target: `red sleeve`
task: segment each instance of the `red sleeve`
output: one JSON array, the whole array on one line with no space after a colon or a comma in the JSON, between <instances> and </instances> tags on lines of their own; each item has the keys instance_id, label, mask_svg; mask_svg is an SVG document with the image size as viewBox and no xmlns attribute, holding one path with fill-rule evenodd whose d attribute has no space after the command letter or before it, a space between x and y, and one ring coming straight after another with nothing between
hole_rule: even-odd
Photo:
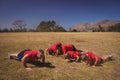
<instances>
[{"instance_id":1,"label":"red sleeve","mask_svg":"<svg viewBox=\"0 0 120 80\"><path fill-rule=\"evenodd\" d=\"M49 50L53 50L54 53L56 53L56 45L51 45L51 46L46 49Z\"/></svg>"},{"instance_id":2,"label":"red sleeve","mask_svg":"<svg viewBox=\"0 0 120 80\"><path fill-rule=\"evenodd\" d=\"M73 53L73 58L76 59L78 55L74 54Z\"/></svg>"},{"instance_id":3,"label":"red sleeve","mask_svg":"<svg viewBox=\"0 0 120 80\"><path fill-rule=\"evenodd\" d=\"M62 49L63 53L66 53L66 50L64 45L62 45Z\"/></svg>"}]
</instances>

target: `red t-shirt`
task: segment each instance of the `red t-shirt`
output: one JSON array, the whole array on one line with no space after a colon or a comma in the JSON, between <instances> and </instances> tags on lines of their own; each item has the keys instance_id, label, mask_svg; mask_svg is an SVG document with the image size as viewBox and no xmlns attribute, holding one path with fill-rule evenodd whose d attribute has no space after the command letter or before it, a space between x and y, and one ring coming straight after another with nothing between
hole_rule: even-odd
<instances>
[{"instance_id":1,"label":"red t-shirt","mask_svg":"<svg viewBox=\"0 0 120 80\"><path fill-rule=\"evenodd\" d=\"M68 51L67 53L69 54L72 59L76 59L78 57L76 56L81 56L81 53L77 51Z\"/></svg>"},{"instance_id":2,"label":"red t-shirt","mask_svg":"<svg viewBox=\"0 0 120 80\"><path fill-rule=\"evenodd\" d=\"M73 51L73 45L71 44L67 45L62 45L62 52L65 53L68 51Z\"/></svg>"},{"instance_id":3,"label":"red t-shirt","mask_svg":"<svg viewBox=\"0 0 120 80\"><path fill-rule=\"evenodd\" d=\"M54 53L56 53L57 47L61 45L61 43L56 43L52 45L47 48L47 50L53 50Z\"/></svg>"},{"instance_id":4,"label":"red t-shirt","mask_svg":"<svg viewBox=\"0 0 120 80\"><path fill-rule=\"evenodd\" d=\"M24 54L24 55L28 55L29 60L32 61L36 59L37 59L37 55L39 52L39 50L33 50L29 51L25 51Z\"/></svg>"},{"instance_id":5,"label":"red t-shirt","mask_svg":"<svg viewBox=\"0 0 120 80\"><path fill-rule=\"evenodd\" d=\"M100 64L101 59L102 58L96 55L92 52L88 52L85 54L88 54L88 60L93 62L94 64L95 62L95 57L97 57L98 61L97 60L97 64Z\"/></svg>"}]
</instances>

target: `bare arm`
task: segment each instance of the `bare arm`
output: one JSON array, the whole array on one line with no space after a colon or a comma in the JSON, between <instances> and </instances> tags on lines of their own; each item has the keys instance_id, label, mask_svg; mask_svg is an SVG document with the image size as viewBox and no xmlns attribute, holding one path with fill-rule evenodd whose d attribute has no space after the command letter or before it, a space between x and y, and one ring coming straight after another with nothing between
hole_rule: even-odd
<instances>
[{"instance_id":1,"label":"bare arm","mask_svg":"<svg viewBox=\"0 0 120 80\"><path fill-rule=\"evenodd\" d=\"M93 66L96 66L98 61L98 59L95 55L95 61Z\"/></svg>"},{"instance_id":2,"label":"bare arm","mask_svg":"<svg viewBox=\"0 0 120 80\"><path fill-rule=\"evenodd\" d=\"M21 63L22 62L24 67L27 68L27 64L26 63L28 59L28 55L26 55L21 59Z\"/></svg>"},{"instance_id":3,"label":"bare arm","mask_svg":"<svg viewBox=\"0 0 120 80\"><path fill-rule=\"evenodd\" d=\"M48 55L49 54L46 48L45 50L45 54Z\"/></svg>"},{"instance_id":4,"label":"bare arm","mask_svg":"<svg viewBox=\"0 0 120 80\"><path fill-rule=\"evenodd\" d=\"M57 48L55 56L58 56L59 50Z\"/></svg>"},{"instance_id":5,"label":"bare arm","mask_svg":"<svg viewBox=\"0 0 120 80\"><path fill-rule=\"evenodd\" d=\"M63 53L63 59L65 59L65 53Z\"/></svg>"},{"instance_id":6,"label":"bare arm","mask_svg":"<svg viewBox=\"0 0 120 80\"><path fill-rule=\"evenodd\" d=\"M75 61L78 62L78 61L80 57L78 55Z\"/></svg>"},{"instance_id":7,"label":"bare arm","mask_svg":"<svg viewBox=\"0 0 120 80\"><path fill-rule=\"evenodd\" d=\"M45 63L45 55L43 55L42 59L42 63Z\"/></svg>"}]
</instances>

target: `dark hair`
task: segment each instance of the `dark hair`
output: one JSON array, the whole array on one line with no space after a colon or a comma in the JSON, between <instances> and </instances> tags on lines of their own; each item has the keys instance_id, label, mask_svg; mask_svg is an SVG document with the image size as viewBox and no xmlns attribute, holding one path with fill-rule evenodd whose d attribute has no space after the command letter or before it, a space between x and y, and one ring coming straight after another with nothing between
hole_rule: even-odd
<instances>
[{"instance_id":1,"label":"dark hair","mask_svg":"<svg viewBox=\"0 0 120 80\"><path fill-rule=\"evenodd\" d=\"M69 59L70 57L71 56L67 53L66 52L65 59Z\"/></svg>"},{"instance_id":2,"label":"dark hair","mask_svg":"<svg viewBox=\"0 0 120 80\"><path fill-rule=\"evenodd\" d=\"M85 61L87 60L87 55L86 54L82 54L81 57L82 60Z\"/></svg>"},{"instance_id":3,"label":"dark hair","mask_svg":"<svg viewBox=\"0 0 120 80\"><path fill-rule=\"evenodd\" d=\"M59 43L58 42L57 48L61 48L61 45L63 44Z\"/></svg>"},{"instance_id":4,"label":"dark hair","mask_svg":"<svg viewBox=\"0 0 120 80\"><path fill-rule=\"evenodd\" d=\"M38 50L42 53L40 54L44 54L44 51L41 49Z\"/></svg>"},{"instance_id":5,"label":"dark hair","mask_svg":"<svg viewBox=\"0 0 120 80\"><path fill-rule=\"evenodd\" d=\"M78 50L79 52L83 52L83 50Z\"/></svg>"},{"instance_id":6,"label":"dark hair","mask_svg":"<svg viewBox=\"0 0 120 80\"><path fill-rule=\"evenodd\" d=\"M54 55L54 53L52 49L51 49L49 51L48 49L48 53L51 55Z\"/></svg>"}]
</instances>

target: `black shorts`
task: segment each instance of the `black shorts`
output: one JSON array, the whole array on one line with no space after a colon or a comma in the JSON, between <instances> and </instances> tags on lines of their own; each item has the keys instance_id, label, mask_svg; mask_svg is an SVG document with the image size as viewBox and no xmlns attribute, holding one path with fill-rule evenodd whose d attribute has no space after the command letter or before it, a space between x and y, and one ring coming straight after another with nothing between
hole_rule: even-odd
<instances>
[{"instance_id":1,"label":"black shorts","mask_svg":"<svg viewBox=\"0 0 120 80\"><path fill-rule=\"evenodd\" d=\"M20 62L23 56L25 51L31 51L31 49L24 49L26 50L22 50L17 56L17 57Z\"/></svg>"}]
</instances>

